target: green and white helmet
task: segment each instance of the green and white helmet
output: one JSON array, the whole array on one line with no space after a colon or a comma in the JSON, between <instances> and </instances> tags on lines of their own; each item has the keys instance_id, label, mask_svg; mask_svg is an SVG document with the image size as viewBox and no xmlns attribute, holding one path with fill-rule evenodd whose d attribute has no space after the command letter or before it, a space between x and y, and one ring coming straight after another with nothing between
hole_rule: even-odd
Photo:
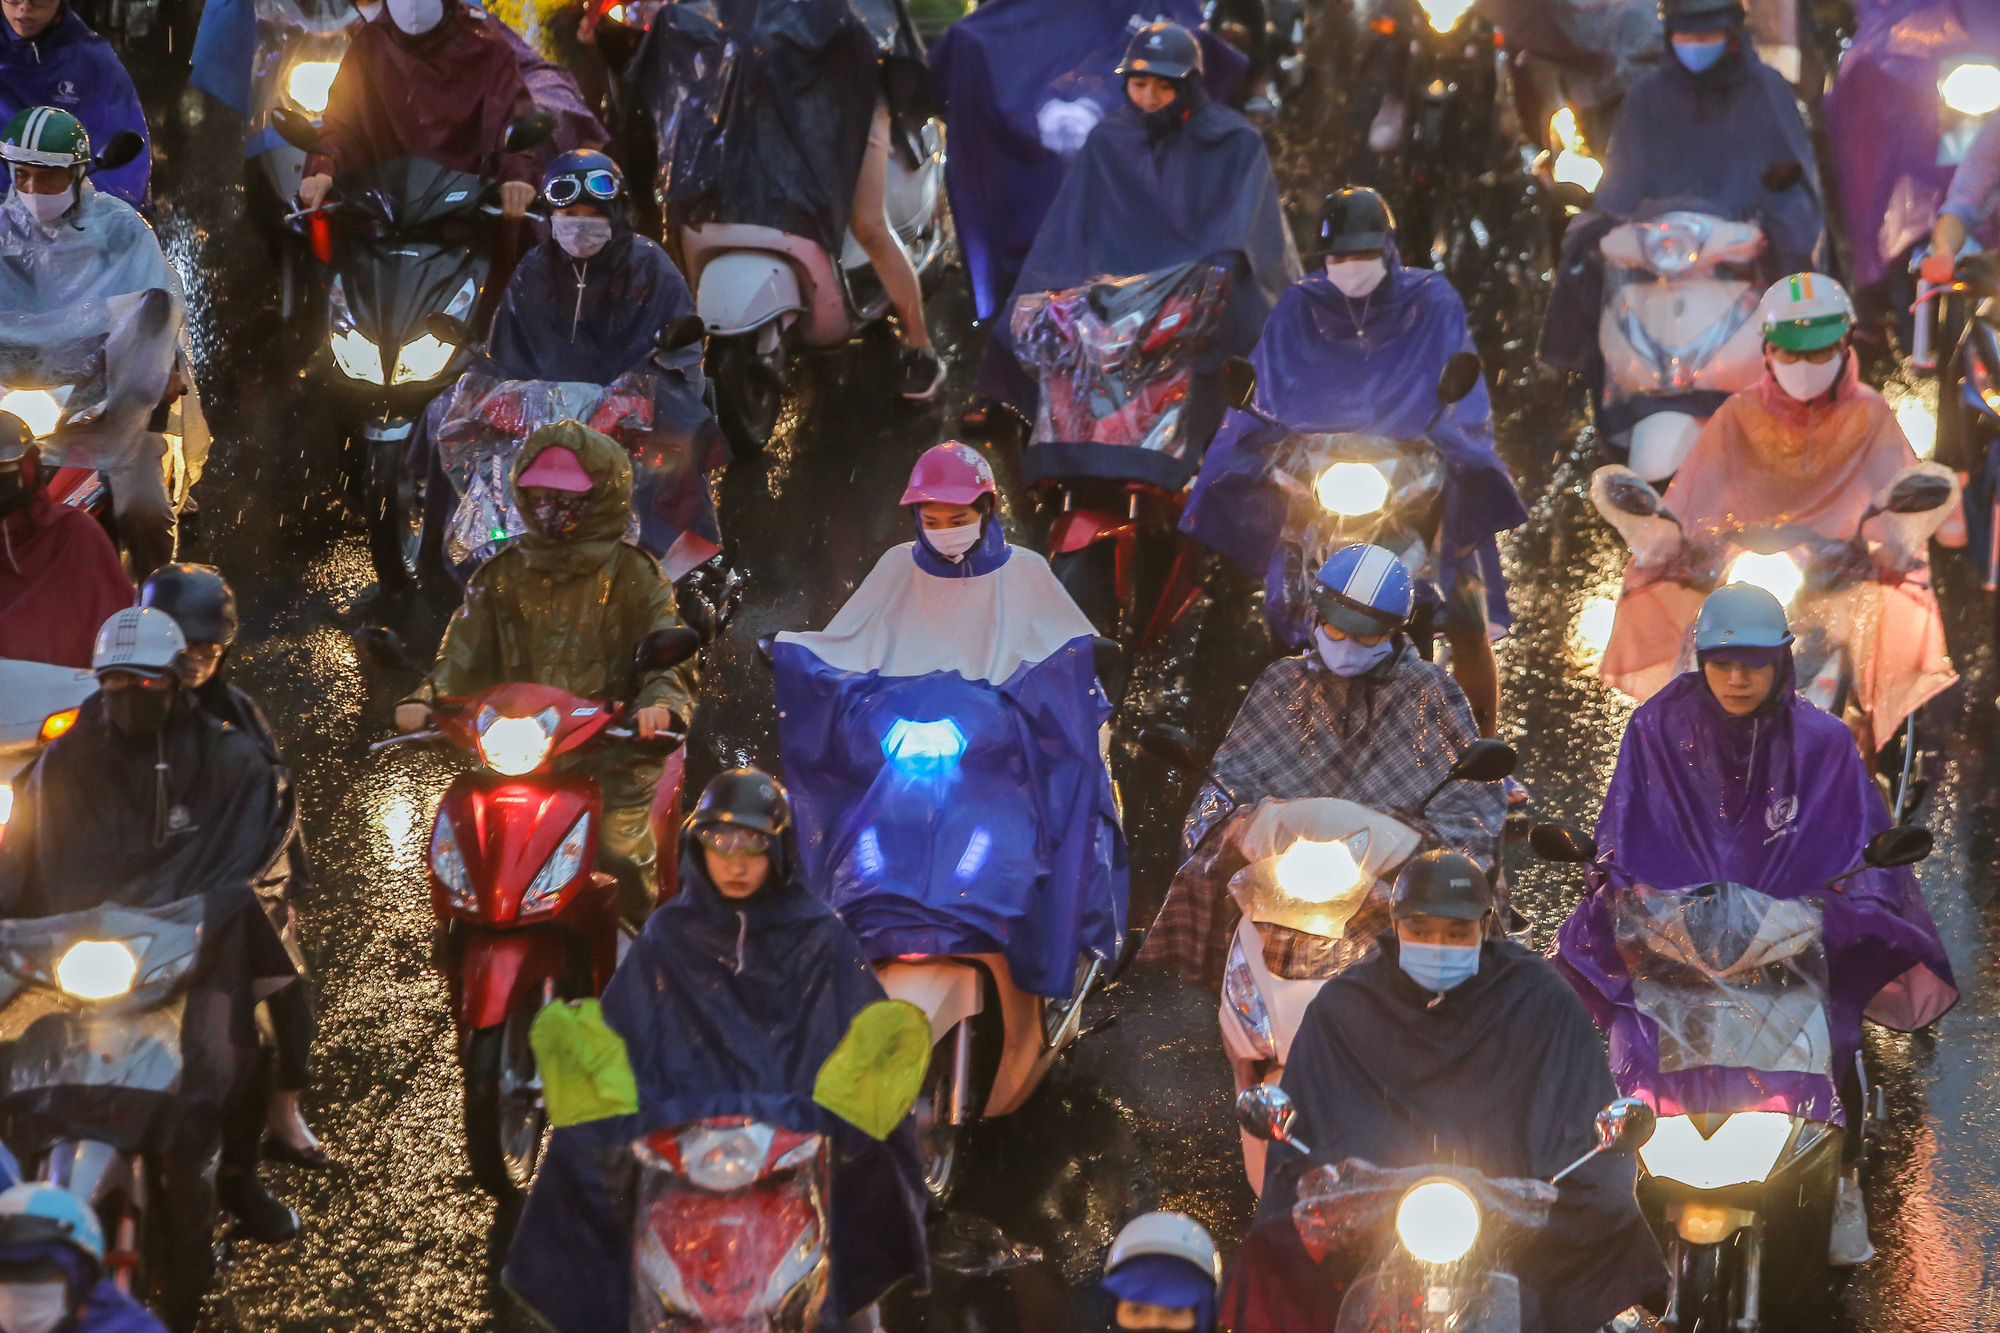
<instances>
[{"instance_id":1,"label":"green and white helmet","mask_svg":"<svg viewBox=\"0 0 2000 1333\"><path fill-rule=\"evenodd\" d=\"M46 167L63 167L79 174L91 164L91 149L88 134L75 116L56 108L43 106L25 109L14 116L0 135L0 158L10 163Z\"/></svg>"},{"instance_id":2,"label":"green and white helmet","mask_svg":"<svg viewBox=\"0 0 2000 1333\"><path fill-rule=\"evenodd\" d=\"M1855 312L1850 296L1837 281L1820 273L1804 272L1781 279L1766 292L1760 303L1764 341L1791 352L1806 352L1828 347L1846 335L1854 324Z\"/></svg>"}]
</instances>

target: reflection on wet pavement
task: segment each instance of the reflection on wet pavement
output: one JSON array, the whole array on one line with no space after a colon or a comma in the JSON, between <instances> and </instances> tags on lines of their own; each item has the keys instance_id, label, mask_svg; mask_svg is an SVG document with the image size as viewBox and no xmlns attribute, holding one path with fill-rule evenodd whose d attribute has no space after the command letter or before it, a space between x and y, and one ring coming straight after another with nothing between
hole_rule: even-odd
<instances>
[{"instance_id":1,"label":"reflection on wet pavement","mask_svg":"<svg viewBox=\"0 0 2000 1333\"><path fill-rule=\"evenodd\" d=\"M159 228L192 291L194 347L217 441L190 556L224 566L246 611L238 679L265 701L299 773L320 877L302 903L308 951L319 972L322 1028L311 1114L347 1171L327 1177L273 1168L308 1229L287 1251L238 1245L210 1319L214 1329L447 1330L495 1326L496 1210L471 1182L461 1147L459 1080L443 986L432 970L422 845L453 759L408 749L369 755L407 681L360 670L347 635L358 624L388 621L424 654L456 601L450 590L377 603L364 542L342 514L338 446L279 342L274 275L243 212L239 123L157 71L144 85L158 133ZM1097 1030L1020 1114L967 1135L957 1218L938 1239L962 1272L940 1272L934 1296L892 1301L893 1329L1033 1331L1103 1327L1091 1285L1113 1230L1134 1212L1162 1205L1192 1212L1231 1250L1250 1212L1211 995L1161 974L1133 973L1091 1011ZM1988 1257L2000 1232L2000 1153L1995 1153L2000 982L1989 941L2000 826L1982 745L1995 735L1992 654L1976 582L1959 561L1942 568L1956 658L1969 683L1927 711L1940 748L1929 812L1940 850L1921 875L1967 997L1932 1035L1876 1034L1870 1051L1890 1101L1872 1192L1878 1259L1849 1285L1845 1328L1878 1332L2000 1327ZM1507 690L1502 732L1520 747L1537 817L1592 821L1630 705L1591 677L1623 553L1584 496L1593 459L1576 389L1532 365L1546 242L1513 174L1480 185L1488 241L1469 300L1502 417L1501 442L1533 513L1507 550L1517 631L1499 650ZM932 317L953 372L945 407L911 413L885 396L891 349L883 335L801 366L800 390L769 452L729 470L719 496L723 526L752 582L740 616L704 666L708 686L688 775L696 785L724 764L776 761L771 685L751 646L760 635L824 622L888 544L907 538L894 498L915 455L951 431L979 341L960 296L935 300ZM1163 704L1185 679L1185 719L1211 744L1269 651L1252 585L1218 576L1202 658L1159 669L1139 693ZM1186 790L1124 745L1119 768L1134 845L1134 922L1145 924L1164 889ZM1345 175L1354 114L1331 95L1297 98L1276 153L1295 221ZM1576 896L1575 875L1515 855L1515 900L1546 942ZM1016 532L1036 527L1017 493L1004 506Z\"/></svg>"}]
</instances>

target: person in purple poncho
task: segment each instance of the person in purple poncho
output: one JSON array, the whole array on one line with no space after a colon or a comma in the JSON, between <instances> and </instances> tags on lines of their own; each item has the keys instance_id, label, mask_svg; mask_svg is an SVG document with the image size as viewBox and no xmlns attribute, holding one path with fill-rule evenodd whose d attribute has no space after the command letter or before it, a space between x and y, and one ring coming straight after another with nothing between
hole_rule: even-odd
<instances>
[{"instance_id":1,"label":"person in purple poncho","mask_svg":"<svg viewBox=\"0 0 2000 1333\"><path fill-rule=\"evenodd\" d=\"M1856 1062L1863 1018L1900 1031L1919 1030L1940 1018L1958 999L1952 969L1913 874L1905 868L1863 868L1862 849L1891 819L1844 723L1796 694L1791 635L1781 604L1762 588L1732 583L1705 600L1694 630L1698 669L1679 675L1631 717L1597 827L1598 854L1588 895L1560 929L1555 959L1609 1035L1612 1068L1621 1092L1646 1097L1665 1115L1775 1108L1813 1121L1858 1124ZM1816 1067L1740 1068L1716 1062L1661 1059L1662 1031L1636 990L1615 922L1626 895L1742 885L1778 902L1810 898L1817 907L1826 967L1826 1017L1832 1050ZM1849 1263L1868 1253L1865 1229L1846 1246ZM1840 1190L1858 1206L1859 1194L1851 1166Z\"/></svg>"}]
</instances>

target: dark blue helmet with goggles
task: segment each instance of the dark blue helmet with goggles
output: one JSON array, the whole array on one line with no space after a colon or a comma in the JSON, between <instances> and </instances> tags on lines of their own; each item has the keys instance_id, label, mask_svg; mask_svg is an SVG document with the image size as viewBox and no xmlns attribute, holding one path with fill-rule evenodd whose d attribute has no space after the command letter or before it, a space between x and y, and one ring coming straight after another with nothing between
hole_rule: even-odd
<instances>
[{"instance_id":1,"label":"dark blue helmet with goggles","mask_svg":"<svg viewBox=\"0 0 2000 1333\"><path fill-rule=\"evenodd\" d=\"M1407 568L1395 554L1379 546L1358 544L1337 550L1319 570L1311 594L1320 621L1348 635L1371 636L1390 633L1406 625L1414 607L1414 582Z\"/></svg>"},{"instance_id":2,"label":"dark blue helmet with goggles","mask_svg":"<svg viewBox=\"0 0 2000 1333\"><path fill-rule=\"evenodd\" d=\"M541 190L543 197L552 207L560 208L584 203L604 210L622 199L625 189L622 173L614 160L601 152L580 150L565 153L554 159L545 173Z\"/></svg>"}]
</instances>

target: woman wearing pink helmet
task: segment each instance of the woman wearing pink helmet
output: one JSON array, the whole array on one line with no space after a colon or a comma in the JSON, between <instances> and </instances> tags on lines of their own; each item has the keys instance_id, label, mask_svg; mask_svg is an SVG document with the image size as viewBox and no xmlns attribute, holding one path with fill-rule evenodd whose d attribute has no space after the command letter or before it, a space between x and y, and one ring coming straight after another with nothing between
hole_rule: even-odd
<instances>
[{"instance_id":1,"label":"woman wearing pink helmet","mask_svg":"<svg viewBox=\"0 0 2000 1333\"><path fill-rule=\"evenodd\" d=\"M915 508L918 532L919 565L927 555L956 568L959 576L969 576L974 570L964 563L975 548L991 544L1006 547L997 525L989 523L996 506L996 484L991 466L974 448L954 440L930 448L919 458L899 504Z\"/></svg>"}]
</instances>

